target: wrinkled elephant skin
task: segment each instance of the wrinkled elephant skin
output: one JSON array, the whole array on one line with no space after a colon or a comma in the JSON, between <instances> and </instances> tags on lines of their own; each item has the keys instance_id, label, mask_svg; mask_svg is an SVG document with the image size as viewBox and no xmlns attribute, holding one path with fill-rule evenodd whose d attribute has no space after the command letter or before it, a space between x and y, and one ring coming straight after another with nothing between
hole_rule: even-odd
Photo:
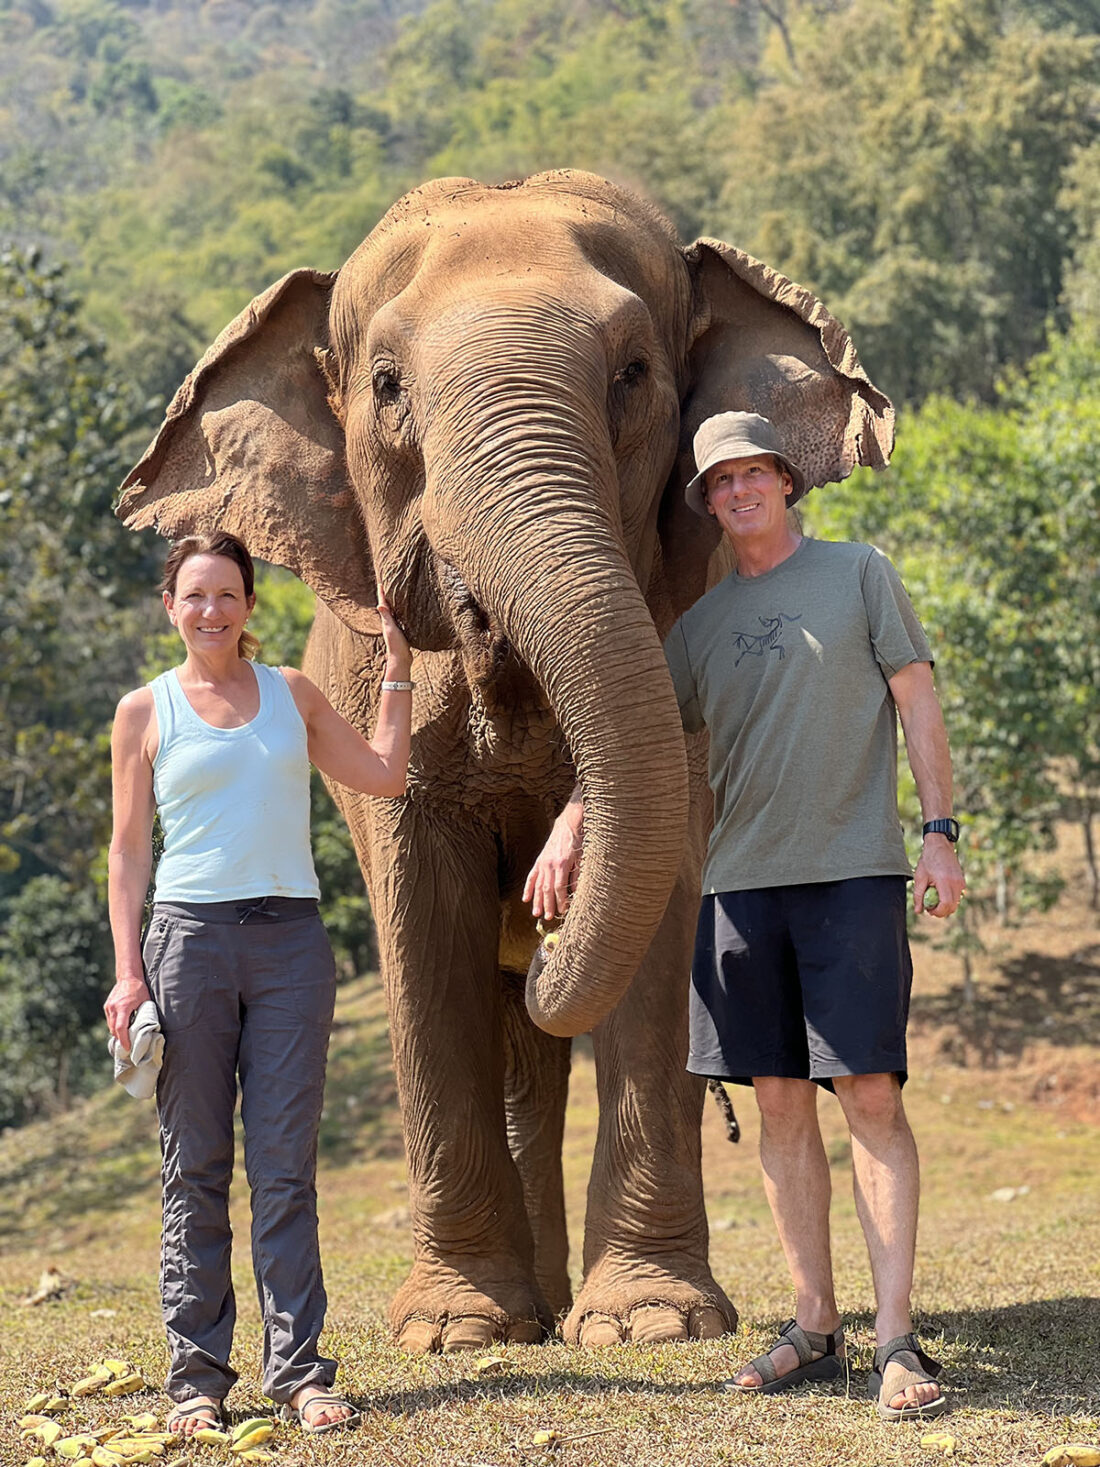
<instances>
[{"instance_id":1,"label":"wrinkled elephant skin","mask_svg":"<svg viewBox=\"0 0 1100 1467\"><path fill-rule=\"evenodd\" d=\"M215 525L241 533L257 555L295 570L319 595L305 669L358 727L372 728L383 660L374 605L380 579L416 648L413 755L406 797L374 801L335 788L365 872L378 931L407 1149L416 1259L390 1313L397 1340L411 1350L481 1348L495 1340L538 1340L563 1314L565 1337L591 1344L712 1336L734 1327L737 1314L709 1271L699 1152L703 1081L685 1074L687 977L710 806L702 741L684 739L659 643L675 618L728 568L716 531L682 504L694 429L711 412L738 408L771 415L813 485L889 457L893 410L865 376L845 331L808 292L717 240L680 247L669 224L639 199L589 174L558 171L495 189L459 178L432 182L399 201L335 276L299 269L263 293L222 334L178 391L156 440L126 481L120 511L128 524L174 536ZM571 1300L560 1162L571 1035L591 1030L601 1105L586 1217L582 1284ZM538 937L519 899L524 877L577 778L586 800L585 846L576 897L552 957L532 964Z\"/></svg>"}]
</instances>

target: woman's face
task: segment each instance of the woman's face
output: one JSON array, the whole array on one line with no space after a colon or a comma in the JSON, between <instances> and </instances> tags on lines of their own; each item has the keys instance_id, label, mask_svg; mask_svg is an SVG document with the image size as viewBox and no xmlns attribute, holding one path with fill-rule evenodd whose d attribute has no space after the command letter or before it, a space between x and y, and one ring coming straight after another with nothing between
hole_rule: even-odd
<instances>
[{"instance_id":1,"label":"woman's face","mask_svg":"<svg viewBox=\"0 0 1100 1467\"><path fill-rule=\"evenodd\" d=\"M188 558L179 569L174 595L164 592L164 603L171 621L179 632L187 648L202 654L231 647L235 652L242 631L255 602L255 597L246 597L240 567L230 557L210 554L198 554Z\"/></svg>"}]
</instances>

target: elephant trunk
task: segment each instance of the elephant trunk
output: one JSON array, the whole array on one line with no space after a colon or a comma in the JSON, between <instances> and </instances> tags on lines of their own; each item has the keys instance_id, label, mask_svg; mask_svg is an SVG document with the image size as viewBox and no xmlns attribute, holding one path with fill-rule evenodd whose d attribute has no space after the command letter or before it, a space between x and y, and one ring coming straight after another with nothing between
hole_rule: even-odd
<instances>
[{"instance_id":1,"label":"elephant trunk","mask_svg":"<svg viewBox=\"0 0 1100 1467\"><path fill-rule=\"evenodd\" d=\"M552 395L511 389L506 397L484 389L480 399L495 401L492 421L479 430L475 405L467 401L459 440L442 431L440 418L425 450L428 484L423 511L427 535L539 679L568 742L585 800L585 844L576 893L556 947L547 962L533 964L527 987L527 1007L536 1024L553 1035L570 1036L589 1030L614 1007L630 982L661 920L682 861L687 832L688 788L684 737L662 649L610 507L619 494L606 429L595 446L583 439L562 383Z\"/></svg>"}]
</instances>

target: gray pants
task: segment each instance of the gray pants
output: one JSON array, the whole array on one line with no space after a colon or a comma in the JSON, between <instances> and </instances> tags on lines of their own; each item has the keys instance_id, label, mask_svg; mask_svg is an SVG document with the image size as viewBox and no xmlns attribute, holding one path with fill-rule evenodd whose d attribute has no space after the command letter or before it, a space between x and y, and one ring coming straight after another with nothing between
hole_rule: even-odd
<instances>
[{"instance_id":1,"label":"gray pants","mask_svg":"<svg viewBox=\"0 0 1100 1467\"><path fill-rule=\"evenodd\" d=\"M283 1403L307 1382L331 1389L337 1365L319 1354L318 1341L326 1309L318 1246L315 1179L317 1140L335 990L333 954L313 901L270 897L248 902L155 905L144 948L147 977L167 1042L157 1093L162 1149L163 1217L161 1292L171 1360L165 1390L178 1403L202 1394L222 1399L238 1377L228 1365L235 1319L228 1198L234 1158L233 1118L239 1072L246 1173L251 1192L253 1264L264 1325L263 1389L274 1402Z\"/></svg>"}]
</instances>

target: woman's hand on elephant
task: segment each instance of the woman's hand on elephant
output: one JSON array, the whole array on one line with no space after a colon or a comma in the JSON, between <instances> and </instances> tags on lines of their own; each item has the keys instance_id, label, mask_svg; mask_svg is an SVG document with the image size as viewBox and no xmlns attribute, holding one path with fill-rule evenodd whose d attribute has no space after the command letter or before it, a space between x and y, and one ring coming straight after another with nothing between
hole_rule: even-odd
<instances>
[{"instance_id":1,"label":"woman's hand on elephant","mask_svg":"<svg viewBox=\"0 0 1100 1467\"><path fill-rule=\"evenodd\" d=\"M125 1050L129 1051L129 1031L130 1019L139 1006L151 997L145 979L125 978L117 980L104 1005L109 1031Z\"/></svg>"},{"instance_id":2,"label":"woman's hand on elephant","mask_svg":"<svg viewBox=\"0 0 1100 1467\"><path fill-rule=\"evenodd\" d=\"M388 603L383 587L379 584L377 588L378 603L377 608L381 622L387 657L386 680L407 681L411 670L411 648Z\"/></svg>"},{"instance_id":3,"label":"woman's hand on elephant","mask_svg":"<svg viewBox=\"0 0 1100 1467\"><path fill-rule=\"evenodd\" d=\"M524 902L531 901L533 916L551 919L564 916L567 912L579 872L583 842L583 824L576 823L575 806L571 804L557 818L548 839L527 878L523 894ZM580 817L583 823L583 806Z\"/></svg>"}]
</instances>

